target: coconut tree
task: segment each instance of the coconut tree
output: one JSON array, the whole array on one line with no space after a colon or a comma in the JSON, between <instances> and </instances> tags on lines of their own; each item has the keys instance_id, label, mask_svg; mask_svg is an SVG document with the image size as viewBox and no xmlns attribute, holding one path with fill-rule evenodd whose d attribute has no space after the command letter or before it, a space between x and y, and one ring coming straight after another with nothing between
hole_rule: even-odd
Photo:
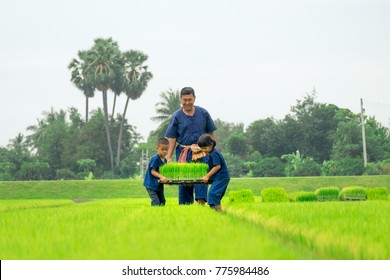
<instances>
[{"instance_id":1,"label":"coconut tree","mask_svg":"<svg viewBox=\"0 0 390 280\"><path fill-rule=\"evenodd\" d=\"M172 114L178 110L181 106L180 99L180 94L179 90L168 89L170 90L164 91L160 94L161 101L155 104L156 116L152 117L152 120L160 123L157 129L153 132L153 136L160 137L164 136L170 121Z\"/></svg>"},{"instance_id":2,"label":"coconut tree","mask_svg":"<svg viewBox=\"0 0 390 280\"><path fill-rule=\"evenodd\" d=\"M85 78L93 87L95 89L102 92L105 127L108 147L110 156L111 170L114 171L114 160L111 139L111 134L109 124L108 112L107 95L108 90L112 87L115 82L123 73L122 55L116 42L114 42L111 38L105 39L97 38L94 42L94 46L89 50L79 52L79 56L83 62L82 63L81 68Z\"/></svg>"},{"instance_id":3,"label":"coconut tree","mask_svg":"<svg viewBox=\"0 0 390 280\"><path fill-rule=\"evenodd\" d=\"M123 84L125 93L127 97L126 102L123 113L119 132L117 149L116 166L118 168L120 163L122 140L123 125L125 118L126 114L129 100L134 100L139 98L145 90L149 82L153 76L151 72L148 71L148 66L144 64L149 57L141 51L134 50L130 50L123 53L125 74Z\"/></svg>"},{"instance_id":4,"label":"coconut tree","mask_svg":"<svg viewBox=\"0 0 390 280\"><path fill-rule=\"evenodd\" d=\"M94 95L94 88L91 82L87 79L86 78L86 73L83 73L82 68L82 61L80 57L80 53L82 57L82 52L79 52L78 59L74 58L70 63L68 66L68 69L71 70L71 80L78 89L82 91L86 99L85 112L85 119L87 123L88 121L89 107L89 98L93 97Z\"/></svg>"}]
</instances>

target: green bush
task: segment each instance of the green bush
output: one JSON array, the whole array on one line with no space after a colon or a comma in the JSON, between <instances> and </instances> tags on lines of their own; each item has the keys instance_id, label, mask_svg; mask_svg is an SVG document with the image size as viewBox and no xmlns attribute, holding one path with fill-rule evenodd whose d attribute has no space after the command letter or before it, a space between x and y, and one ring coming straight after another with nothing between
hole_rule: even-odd
<instances>
[{"instance_id":1,"label":"green bush","mask_svg":"<svg viewBox=\"0 0 390 280\"><path fill-rule=\"evenodd\" d=\"M261 191L262 202L285 202L289 201L289 199L287 193L285 189L280 187L274 187L270 188L266 188Z\"/></svg>"},{"instance_id":2,"label":"green bush","mask_svg":"<svg viewBox=\"0 0 390 280\"><path fill-rule=\"evenodd\" d=\"M367 193L365 188L363 187L356 186L352 186L350 187L346 187L341 190L340 195L340 199L343 200L366 200L367 198Z\"/></svg>"},{"instance_id":3,"label":"green bush","mask_svg":"<svg viewBox=\"0 0 390 280\"><path fill-rule=\"evenodd\" d=\"M49 163L45 162L23 162L19 171L17 172L16 177L17 180L49 180L53 179L52 171L49 165Z\"/></svg>"},{"instance_id":4,"label":"green bush","mask_svg":"<svg viewBox=\"0 0 390 280\"><path fill-rule=\"evenodd\" d=\"M362 175L365 171L363 160L362 158L343 158L345 159L338 160L324 161L321 170L322 175L329 176L353 176Z\"/></svg>"},{"instance_id":5,"label":"green bush","mask_svg":"<svg viewBox=\"0 0 390 280\"><path fill-rule=\"evenodd\" d=\"M338 187L323 187L316 190L315 193L317 196L318 201L338 201L339 199L339 193L340 191Z\"/></svg>"},{"instance_id":6,"label":"green bush","mask_svg":"<svg viewBox=\"0 0 390 280\"><path fill-rule=\"evenodd\" d=\"M370 200L389 200L389 195L388 191L386 187L377 187L375 188L366 188L367 195L367 199Z\"/></svg>"},{"instance_id":7,"label":"green bush","mask_svg":"<svg viewBox=\"0 0 390 280\"><path fill-rule=\"evenodd\" d=\"M303 160L302 163L297 166L297 169L293 172L293 176L320 176L321 174L321 165L317 163L312 159L311 158L307 158Z\"/></svg>"},{"instance_id":8,"label":"green bush","mask_svg":"<svg viewBox=\"0 0 390 280\"><path fill-rule=\"evenodd\" d=\"M63 179L64 180L73 180L78 179L78 177L76 173L69 169L63 168L65 169L57 169L56 172L56 179L59 180Z\"/></svg>"},{"instance_id":9,"label":"green bush","mask_svg":"<svg viewBox=\"0 0 390 280\"><path fill-rule=\"evenodd\" d=\"M253 166L253 170L252 168L254 178L255 177L283 177L285 176L284 169L285 168L283 162L277 157L268 157L261 160Z\"/></svg>"},{"instance_id":10,"label":"green bush","mask_svg":"<svg viewBox=\"0 0 390 280\"><path fill-rule=\"evenodd\" d=\"M244 189L242 190L230 191L228 196L230 202L253 202L254 200L254 196L252 190L248 189Z\"/></svg>"}]
</instances>

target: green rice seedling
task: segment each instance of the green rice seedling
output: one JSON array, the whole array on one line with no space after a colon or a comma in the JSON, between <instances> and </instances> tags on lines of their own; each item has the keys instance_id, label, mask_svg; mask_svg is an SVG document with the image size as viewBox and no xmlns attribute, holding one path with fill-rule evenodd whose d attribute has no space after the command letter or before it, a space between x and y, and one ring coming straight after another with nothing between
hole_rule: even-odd
<instances>
[{"instance_id":1,"label":"green rice seedling","mask_svg":"<svg viewBox=\"0 0 390 280\"><path fill-rule=\"evenodd\" d=\"M344 201L347 200L366 200L367 198L367 193L365 188L363 187L356 186L352 186L350 187L345 187L341 190L340 195L340 199Z\"/></svg>"},{"instance_id":2,"label":"green rice seedling","mask_svg":"<svg viewBox=\"0 0 390 280\"><path fill-rule=\"evenodd\" d=\"M218 260L301 259L310 258L274 239L256 226L227 215L221 215L205 207L196 204L185 206L177 205L176 198L168 198L166 207L150 207L150 199L106 199L84 203L72 203L50 207L46 201L42 201L44 207L36 207L35 203L32 209L29 204L25 205L25 201L13 202L15 208L0 212L0 260L211 260ZM213 228L212 235L209 228Z\"/></svg>"},{"instance_id":3,"label":"green rice seedling","mask_svg":"<svg viewBox=\"0 0 390 280\"><path fill-rule=\"evenodd\" d=\"M254 196L252 190L248 189L244 189L242 190L230 191L228 195L230 203L231 202L238 202L236 203L243 202L254 202Z\"/></svg>"},{"instance_id":4,"label":"green rice seedling","mask_svg":"<svg viewBox=\"0 0 390 280\"><path fill-rule=\"evenodd\" d=\"M293 195L292 196L292 201L301 202L309 202L318 201L317 194L316 196L315 192L298 192Z\"/></svg>"},{"instance_id":5,"label":"green rice seedling","mask_svg":"<svg viewBox=\"0 0 390 280\"><path fill-rule=\"evenodd\" d=\"M338 187L321 187L323 188L318 188L315 192L319 201L338 201L339 199L339 195L340 191Z\"/></svg>"},{"instance_id":6,"label":"green rice seedling","mask_svg":"<svg viewBox=\"0 0 390 280\"><path fill-rule=\"evenodd\" d=\"M284 240L286 244L293 244L298 252L310 251L314 255L313 259L330 260L390 260L390 244L388 236L390 229L390 201L358 201L354 203L326 202L320 203L316 202L298 203L272 203L235 204L225 203L224 211L228 214L255 224L259 227L266 229L271 236Z\"/></svg>"},{"instance_id":7,"label":"green rice seedling","mask_svg":"<svg viewBox=\"0 0 390 280\"><path fill-rule=\"evenodd\" d=\"M263 202L288 202L289 200L287 193L285 189L281 187L274 187L270 188L266 188L261 191L261 197Z\"/></svg>"},{"instance_id":8,"label":"green rice seedling","mask_svg":"<svg viewBox=\"0 0 390 280\"><path fill-rule=\"evenodd\" d=\"M171 180L189 180L200 179L206 175L208 171L208 165L204 163L169 163L164 165L159 169L159 170L161 174Z\"/></svg>"},{"instance_id":9,"label":"green rice seedling","mask_svg":"<svg viewBox=\"0 0 390 280\"><path fill-rule=\"evenodd\" d=\"M389 200L389 195L388 191L386 187L377 187L375 188L366 188L367 195L367 199L370 200Z\"/></svg>"}]
</instances>

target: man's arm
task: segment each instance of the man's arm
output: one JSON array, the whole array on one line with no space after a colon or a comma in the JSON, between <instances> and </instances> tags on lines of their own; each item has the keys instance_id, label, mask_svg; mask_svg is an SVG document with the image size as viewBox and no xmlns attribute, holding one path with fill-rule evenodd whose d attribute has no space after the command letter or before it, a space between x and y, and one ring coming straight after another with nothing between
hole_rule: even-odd
<instances>
[{"instance_id":1,"label":"man's arm","mask_svg":"<svg viewBox=\"0 0 390 280\"><path fill-rule=\"evenodd\" d=\"M172 162L172 156L176 146L176 138L168 138L169 143L169 147L167 155L167 163Z\"/></svg>"},{"instance_id":2,"label":"man's arm","mask_svg":"<svg viewBox=\"0 0 390 280\"><path fill-rule=\"evenodd\" d=\"M216 136L215 131L210 132L208 133L214 140L215 142L216 140Z\"/></svg>"}]
</instances>

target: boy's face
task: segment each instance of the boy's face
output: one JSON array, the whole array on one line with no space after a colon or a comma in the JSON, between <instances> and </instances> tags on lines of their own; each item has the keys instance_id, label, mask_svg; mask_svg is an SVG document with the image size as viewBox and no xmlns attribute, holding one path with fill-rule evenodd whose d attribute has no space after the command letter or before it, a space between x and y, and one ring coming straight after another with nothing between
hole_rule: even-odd
<instances>
[{"instance_id":1,"label":"boy's face","mask_svg":"<svg viewBox=\"0 0 390 280\"><path fill-rule=\"evenodd\" d=\"M201 149L204 153L209 154L212 150L213 147L211 146L207 146L205 147L201 147Z\"/></svg>"},{"instance_id":2,"label":"boy's face","mask_svg":"<svg viewBox=\"0 0 390 280\"><path fill-rule=\"evenodd\" d=\"M159 144L156 148L158 153L160 157L165 158L168 152L169 145L167 144Z\"/></svg>"}]
</instances>

